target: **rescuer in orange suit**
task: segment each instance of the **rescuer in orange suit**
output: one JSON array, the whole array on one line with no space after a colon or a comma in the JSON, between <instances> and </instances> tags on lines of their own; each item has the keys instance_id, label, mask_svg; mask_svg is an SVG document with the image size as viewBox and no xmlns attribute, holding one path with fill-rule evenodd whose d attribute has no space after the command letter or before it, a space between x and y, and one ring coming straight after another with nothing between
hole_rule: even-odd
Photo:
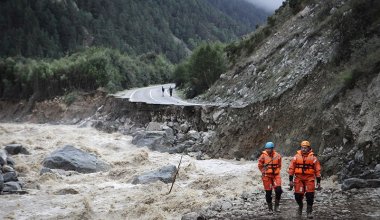
<instances>
[{"instance_id":1,"label":"rescuer in orange suit","mask_svg":"<svg viewBox=\"0 0 380 220\"><path fill-rule=\"evenodd\" d=\"M314 200L314 196L316 187L315 184L315 179L317 183L317 190L321 189L320 185L321 179L321 166L319 161L312 151L311 146L309 141L302 141L300 145L301 145L301 150L298 150L296 154L293 158L290 163L288 172L289 176L289 185L292 190L294 185L294 191L295 199L298 205L299 205L298 214L300 217L302 215L303 203L303 198L306 194L307 208L307 218L313 218L312 212L312 208ZM293 181L293 177L295 174L294 183Z\"/></svg>"},{"instance_id":2,"label":"rescuer in orange suit","mask_svg":"<svg viewBox=\"0 0 380 220\"><path fill-rule=\"evenodd\" d=\"M279 204L281 197L282 191L281 184L281 180L280 173L282 160L281 155L274 150L274 142L267 142L265 145L265 151L263 151L258 161L258 167L262 174L262 179L264 187L266 194L266 203L267 201L269 211L271 212L273 211L272 196L272 191L274 188L275 194L275 206L274 208L275 212L279 212Z\"/></svg>"}]
</instances>

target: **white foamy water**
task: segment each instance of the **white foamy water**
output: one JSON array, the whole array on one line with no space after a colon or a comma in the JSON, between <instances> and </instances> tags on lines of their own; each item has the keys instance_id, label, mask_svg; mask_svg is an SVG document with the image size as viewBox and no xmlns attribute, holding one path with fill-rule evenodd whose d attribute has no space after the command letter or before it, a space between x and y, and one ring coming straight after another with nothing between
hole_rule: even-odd
<instances>
[{"instance_id":1,"label":"white foamy water","mask_svg":"<svg viewBox=\"0 0 380 220\"><path fill-rule=\"evenodd\" d=\"M30 151L32 155L16 155L12 157L16 162L16 169L19 173L19 179L26 184L24 188L30 193L23 195L0 195L0 219L55 219L59 218L78 219L88 218L95 219L115 218L132 219L179 219L184 213L207 206L211 202L226 197L238 196L244 191L258 190L261 188L260 177L255 162L211 159L213 160L196 160L188 155L183 156L180 170L171 194L167 195L171 185L160 182L144 185L134 185L130 183L133 176L149 171L155 170L166 165L178 165L181 155L153 152L146 148L137 147L131 144L131 137L116 133L110 134L101 132L91 128L81 128L66 125L8 124L2 123L0 127L0 146L16 142L21 144ZM53 151L66 145L70 144L85 151L94 153L101 159L112 165L111 171L88 174L76 174L65 176L48 173L40 176L41 161ZM78 193L72 194L59 195L62 190Z\"/></svg>"},{"instance_id":2,"label":"white foamy water","mask_svg":"<svg viewBox=\"0 0 380 220\"><path fill-rule=\"evenodd\" d=\"M182 155L154 152L146 148L137 147L131 144L131 137L116 133L104 133L92 128L79 128L75 126L62 125L10 124L0 123L0 146L16 142L21 144L30 151L31 155L16 155L11 157L16 161L16 169L19 174L19 179L25 184L24 188L30 193L23 195L0 195L0 219L146 219L180 219L183 214L204 207L217 200L239 196L245 191L250 192L262 191L263 195L259 202L264 202L264 194L260 174L257 168L257 161L242 161L217 159L205 160L197 160L186 155L183 157L179 172L171 194L167 195L171 185L160 182L144 185L134 185L130 183L133 176L171 164L177 166ZM86 174L73 174L69 176L65 176L49 173L40 175L42 160L53 151L67 144L71 144L82 150L96 154L99 158L112 165L111 171ZM282 171L283 185L287 184L286 168L291 158L284 158ZM332 181L324 181L324 186L337 187ZM292 192L285 192L284 197L292 197ZM62 191L75 193L62 195Z\"/></svg>"}]
</instances>

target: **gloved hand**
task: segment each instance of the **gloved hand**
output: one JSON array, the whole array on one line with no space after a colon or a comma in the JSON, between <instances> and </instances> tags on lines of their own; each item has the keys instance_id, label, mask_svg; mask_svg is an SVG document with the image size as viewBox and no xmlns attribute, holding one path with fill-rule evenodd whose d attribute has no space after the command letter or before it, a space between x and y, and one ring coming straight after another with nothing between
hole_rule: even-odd
<instances>
[{"instance_id":1,"label":"gloved hand","mask_svg":"<svg viewBox=\"0 0 380 220\"><path fill-rule=\"evenodd\" d=\"M318 191L322 189L320 182L321 182L321 177L317 177L316 180L317 180L316 189L317 191L318 189Z\"/></svg>"},{"instance_id":2,"label":"gloved hand","mask_svg":"<svg viewBox=\"0 0 380 220\"><path fill-rule=\"evenodd\" d=\"M292 190L294 186L294 182L292 181L290 181L289 184L289 190Z\"/></svg>"},{"instance_id":3,"label":"gloved hand","mask_svg":"<svg viewBox=\"0 0 380 220\"><path fill-rule=\"evenodd\" d=\"M319 191L322 189L321 185L322 184L318 183L316 185L316 190Z\"/></svg>"},{"instance_id":4,"label":"gloved hand","mask_svg":"<svg viewBox=\"0 0 380 220\"><path fill-rule=\"evenodd\" d=\"M294 186L293 177L293 175L289 175L289 190L292 190Z\"/></svg>"}]
</instances>

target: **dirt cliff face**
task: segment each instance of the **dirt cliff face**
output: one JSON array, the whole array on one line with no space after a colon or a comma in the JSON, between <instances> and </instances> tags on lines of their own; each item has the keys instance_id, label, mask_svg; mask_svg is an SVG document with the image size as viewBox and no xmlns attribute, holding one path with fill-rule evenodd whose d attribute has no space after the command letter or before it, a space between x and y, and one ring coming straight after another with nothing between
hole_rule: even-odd
<instances>
[{"instance_id":1,"label":"dirt cliff face","mask_svg":"<svg viewBox=\"0 0 380 220\"><path fill-rule=\"evenodd\" d=\"M213 128L214 126L213 120L209 118L208 113L212 111L215 107L211 106L208 107L204 106L191 106L169 105L147 104L148 103L131 102L127 99L116 98L110 95L105 101L102 107L92 119L94 121L93 125L99 129L111 132L120 131L122 127L128 127L131 131L125 133L132 133L133 128L144 128L151 122L177 122L182 123L187 122L191 128L200 131L206 131Z\"/></svg>"},{"instance_id":2,"label":"dirt cliff face","mask_svg":"<svg viewBox=\"0 0 380 220\"><path fill-rule=\"evenodd\" d=\"M242 158L254 158L261 152L264 142L271 140L276 143L278 151L286 155L293 155L298 148L300 140L308 139L312 144L313 150L319 155L324 165L324 174L332 174L341 172L343 167L348 169L344 173L362 174L363 169L354 165L360 165L373 169L380 160L379 124L380 76L376 74L369 78L365 78L357 82L355 88L344 91L340 88L325 88L332 82L328 75L320 73L307 78L291 90L285 93L280 97L249 105L243 108L227 108L217 121L218 125L216 131L217 135L213 147L208 153L216 157Z\"/></svg>"},{"instance_id":3,"label":"dirt cliff face","mask_svg":"<svg viewBox=\"0 0 380 220\"><path fill-rule=\"evenodd\" d=\"M57 97L53 99L36 102L34 102L30 109L28 106L27 101L14 102L6 101L0 101L0 121L7 122L11 121L14 122L47 123L75 124L84 120L89 117L93 116L104 103L107 95L104 91L99 90L88 93L79 93L74 96L71 102L66 101L67 97Z\"/></svg>"}]
</instances>

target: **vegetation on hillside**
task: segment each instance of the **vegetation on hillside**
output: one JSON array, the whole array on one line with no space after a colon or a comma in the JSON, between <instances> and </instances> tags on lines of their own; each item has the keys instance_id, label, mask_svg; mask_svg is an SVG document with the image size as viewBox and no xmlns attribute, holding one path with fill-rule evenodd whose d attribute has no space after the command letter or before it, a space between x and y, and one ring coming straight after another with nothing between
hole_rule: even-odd
<instances>
[{"instance_id":1,"label":"vegetation on hillside","mask_svg":"<svg viewBox=\"0 0 380 220\"><path fill-rule=\"evenodd\" d=\"M265 40L274 30L277 23L281 23L287 19L289 15L283 10L289 3L285 1L280 8L276 10L275 14L271 15L272 16L267 17L267 23L261 26L257 26L256 32L253 32L246 36L241 40L230 43L226 46L226 53L230 64L235 64L237 60L254 52L254 50L260 46Z\"/></svg>"},{"instance_id":2,"label":"vegetation on hillside","mask_svg":"<svg viewBox=\"0 0 380 220\"><path fill-rule=\"evenodd\" d=\"M359 78L373 74L378 74L380 70L380 1L372 0L351 0L348 5L333 16L334 26L339 32L339 45L333 62L336 65L342 66L340 76L343 80L347 88L351 88Z\"/></svg>"},{"instance_id":3,"label":"vegetation on hillside","mask_svg":"<svg viewBox=\"0 0 380 220\"><path fill-rule=\"evenodd\" d=\"M248 26L249 28L247 33L243 28L241 32L237 33L238 36L249 33L256 29L258 25L265 23L265 19L270 15L264 10L257 8L253 5L245 0L234 0L232 4L230 0L207 0L208 4L209 3L235 20L240 22L241 27Z\"/></svg>"},{"instance_id":4,"label":"vegetation on hillside","mask_svg":"<svg viewBox=\"0 0 380 220\"><path fill-rule=\"evenodd\" d=\"M172 65L161 55L147 54L137 57L133 57L123 54L116 50L101 48L91 48L59 59L51 60L41 60L19 57L11 57L0 59L0 98L18 100L32 97L36 100L40 100L70 93L77 91L91 91L103 86L110 92L114 92L118 90L158 83L167 82L172 73Z\"/></svg>"},{"instance_id":5,"label":"vegetation on hillside","mask_svg":"<svg viewBox=\"0 0 380 220\"><path fill-rule=\"evenodd\" d=\"M132 0L128 1L118 0L105 1L101 0L64 0L60 1L42 0L15 0L11 1L0 1L0 65L0 98L17 100L31 98L39 100L65 94L69 104L73 95L79 91L92 91L102 86L111 92L128 88L169 81L173 68L169 61L178 62L195 49L194 55L176 69L185 68L184 77L177 79L177 83L183 81L190 88L187 96L192 97L206 90L219 76L225 70L225 58L221 44L203 45L196 49L204 40L228 42L253 30L256 25L262 22L267 14L242 0L237 0L232 5L230 1L200 0L168 0L146 1Z\"/></svg>"},{"instance_id":6,"label":"vegetation on hillside","mask_svg":"<svg viewBox=\"0 0 380 220\"><path fill-rule=\"evenodd\" d=\"M204 92L213 85L214 82L219 78L221 74L225 72L227 67L227 61L224 50L224 45L217 43L207 44L205 43L198 47L194 52L189 58L178 65L175 70L173 76L174 76L174 80L177 86L185 90L185 94L187 98L192 98Z\"/></svg>"},{"instance_id":7,"label":"vegetation on hillside","mask_svg":"<svg viewBox=\"0 0 380 220\"><path fill-rule=\"evenodd\" d=\"M266 15L253 6L242 1L236 1L232 4L227 1L219 1L216 8L213 0L163 0L151 1L131 0L127 1L121 0L63 0L59 1L45 0L10 0L0 2L0 57L15 56L46 58L58 58L89 46L100 46L118 49L131 55L137 55L150 52L164 55L173 62L177 62L188 55L188 51L193 49L205 40L227 42L252 31L255 24L261 23ZM241 20L237 19L237 14L242 15ZM234 11L228 10L233 6ZM231 17L228 13L234 13Z\"/></svg>"}]
</instances>

